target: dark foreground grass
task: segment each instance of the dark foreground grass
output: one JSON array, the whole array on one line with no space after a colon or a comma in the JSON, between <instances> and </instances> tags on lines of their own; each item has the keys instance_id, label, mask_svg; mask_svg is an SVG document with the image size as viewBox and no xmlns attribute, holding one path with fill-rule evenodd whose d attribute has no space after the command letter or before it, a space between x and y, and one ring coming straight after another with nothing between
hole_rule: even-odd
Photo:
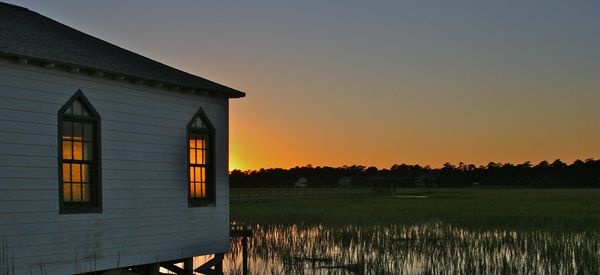
<instances>
[{"instance_id":1,"label":"dark foreground grass","mask_svg":"<svg viewBox=\"0 0 600 275\"><path fill-rule=\"evenodd\" d=\"M496 189L492 190L470 189L405 189L402 193L414 195L427 195L427 198L401 198L389 196L340 198L308 198L231 204L231 220L239 223L268 225L277 224L283 225L300 224L311 225L315 224L334 225L409 225L435 222L475 229L513 229L573 231L597 231L600 227L600 189Z\"/></svg>"}]
</instances>

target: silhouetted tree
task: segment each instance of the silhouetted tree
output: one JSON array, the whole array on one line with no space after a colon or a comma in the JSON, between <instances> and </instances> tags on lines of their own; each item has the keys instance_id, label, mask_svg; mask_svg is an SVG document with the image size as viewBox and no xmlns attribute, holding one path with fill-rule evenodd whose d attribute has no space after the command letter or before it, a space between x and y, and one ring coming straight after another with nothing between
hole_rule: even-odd
<instances>
[{"instance_id":1,"label":"silhouetted tree","mask_svg":"<svg viewBox=\"0 0 600 275\"><path fill-rule=\"evenodd\" d=\"M425 166L402 164L394 164L389 169L378 169L372 166L367 168L361 165L343 166L338 168L323 166L314 167L310 165L286 169L276 168L262 169L250 171L232 170L229 175L231 187L237 188L244 187L252 188L259 187L292 187L294 182L302 177L308 178L308 187L335 187L339 179L343 177L351 177L357 186L364 186L368 179L377 177L394 178L404 186L412 186L426 178L429 184L441 187L458 187L471 186L475 181L482 187L504 186L523 187L600 187L600 160L586 159L585 161L577 160L570 165L558 160L551 163L543 161L533 167L530 161L515 165L508 163L501 163L491 162L484 166L477 166L461 162L456 166L450 163L445 163L442 168L433 169L429 166Z\"/></svg>"}]
</instances>

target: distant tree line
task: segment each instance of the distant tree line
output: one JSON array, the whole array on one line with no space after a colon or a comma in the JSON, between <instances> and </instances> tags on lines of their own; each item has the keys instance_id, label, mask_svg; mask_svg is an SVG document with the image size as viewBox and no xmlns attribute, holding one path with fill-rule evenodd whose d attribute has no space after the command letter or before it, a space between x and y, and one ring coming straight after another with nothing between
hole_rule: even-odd
<instances>
[{"instance_id":1,"label":"distant tree line","mask_svg":"<svg viewBox=\"0 0 600 275\"><path fill-rule=\"evenodd\" d=\"M584 161L578 159L570 165L558 160L551 163L543 161L533 166L529 161L519 164L489 162L486 166L477 166L460 162L457 166L446 162L441 168L433 168L426 166L401 164L392 166L388 169L381 169L359 165L336 167L306 166L287 169L276 168L247 171L235 170L230 172L230 187L235 188L280 187L293 187L295 181L301 178L307 178L309 187L337 187L343 181L351 183L343 186L364 187L375 186L384 187L391 185L399 187L415 187L419 186L430 187L525 187L541 188L570 187L600 187L600 160L588 159Z\"/></svg>"}]
</instances>

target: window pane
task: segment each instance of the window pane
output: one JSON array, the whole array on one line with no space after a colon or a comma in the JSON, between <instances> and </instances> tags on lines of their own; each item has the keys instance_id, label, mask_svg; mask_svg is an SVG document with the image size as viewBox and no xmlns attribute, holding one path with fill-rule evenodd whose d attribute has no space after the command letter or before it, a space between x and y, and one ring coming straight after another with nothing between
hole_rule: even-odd
<instances>
[{"instance_id":1,"label":"window pane","mask_svg":"<svg viewBox=\"0 0 600 275\"><path fill-rule=\"evenodd\" d=\"M84 106L82 106L82 116L87 117L91 117L90 113L86 107Z\"/></svg>"},{"instance_id":2,"label":"window pane","mask_svg":"<svg viewBox=\"0 0 600 275\"><path fill-rule=\"evenodd\" d=\"M189 141L189 145L190 149L192 148L196 148L196 139L192 138L190 138Z\"/></svg>"},{"instance_id":3,"label":"window pane","mask_svg":"<svg viewBox=\"0 0 600 275\"><path fill-rule=\"evenodd\" d=\"M81 193L82 191L81 184L77 183L73 183L72 186L72 201L75 202L81 202L82 198L82 194Z\"/></svg>"},{"instance_id":4,"label":"window pane","mask_svg":"<svg viewBox=\"0 0 600 275\"><path fill-rule=\"evenodd\" d=\"M196 150L194 149L190 149L189 152L189 158L190 164L196 164L196 152L195 154Z\"/></svg>"},{"instance_id":5,"label":"window pane","mask_svg":"<svg viewBox=\"0 0 600 275\"><path fill-rule=\"evenodd\" d=\"M62 166L63 170L62 171L62 175L63 179L62 181L66 183L67 182L71 182L71 175L70 164L64 164L63 162Z\"/></svg>"},{"instance_id":6,"label":"window pane","mask_svg":"<svg viewBox=\"0 0 600 275\"><path fill-rule=\"evenodd\" d=\"M72 115L73 113L73 105L72 105L64 112L67 114Z\"/></svg>"},{"instance_id":7,"label":"window pane","mask_svg":"<svg viewBox=\"0 0 600 275\"><path fill-rule=\"evenodd\" d=\"M93 149L94 151L93 143L91 142L86 142L84 143L83 144L83 156L84 160L93 160Z\"/></svg>"},{"instance_id":8,"label":"window pane","mask_svg":"<svg viewBox=\"0 0 600 275\"><path fill-rule=\"evenodd\" d=\"M76 160L82 160L83 158L82 154L83 148L83 143L78 141L74 141L73 143L72 141L73 149L73 159Z\"/></svg>"},{"instance_id":9,"label":"window pane","mask_svg":"<svg viewBox=\"0 0 600 275\"><path fill-rule=\"evenodd\" d=\"M194 184L195 186L195 192L193 193L194 197L199 198L207 197L206 196L205 187L205 183L202 183L198 182Z\"/></svg>"},{"instance_id":10,"label":"window pane","mask_svg":"<svg viewBox=\"0 0 600 275\"><path fill-rule=\"evenodd\" d=\"M195 167L190 167L190 182L194 182L195 181L194 168Z\"/></svg>"},{"instance_id":11,"label":"window pane","mask_svg":"<svg viewBox=\"0 0 600 275\"><path fill-rule=\"evenodd\" d=\"M73 111L73 115L80 116L82 116L82 109L83 107L80 101L79 100L75 100L72 105Z\"/></svg>"},{"instance_id":12,"label":"window pane","mask_svg":"<svg viewBox=\"0 0 600 275\"><path fill-rule=\"evenodd\" d=\"M204 182L206 182L206 177L205 173L206 169L205 167L201 167L201 180L199 181Z\"/></svg>"},{"instance_id":13,"label":"window pane","mask_svg":"<svg viewBox=\"0 0 600 275\"><path fill-rule=\"evenodd\" d=\"M72 142L70 141L63 141L62 144L62 158L66 160L72 159Z\"/></svg>"},{"instance_id":14,"label":"window pane","mask_svg":"<svg viewBox=\"0 0 600 275\"><path fill-rule=\"evenodd\" d=\"M205 128L202 118L199 115L198 118L196 120L196 128Z\"/></svg>"},{"instance_id":15,"label":"window pane","mask_svg":"<svg viewBox=\"0 0 600 275\"><path fill-rule=\"evenodd\" d=\"M72 131L73 126L72 125L73 123L69 121L63 121L62 124L62 133L63 139L70 139L73 135L73 129Z\"/></svg>"},{"instance_id":16,"label":"window pane","mask_svg":"<svg viewBox=\"0 0 600 275\"><path fill-rule=\"evenodd\" d=\"M73 133L72 135L74 140L78 140L81 141L83 136L83 123L73 122Z\"/></svg>"},{"instance_id":17,"label":"window pane","mask_svg":"<svg viewBox=\"0 0 600 275\"><path fill-rule=\"evenodd\" d=\"M89 202L90 200L91 195L90 192L90 185L88 184L83 184L82 187L82 201Z\"/></svg>"},{"instance_id":18,"label":"window pane","mask_svg":"<svg viewBox=\"0 0 600 275\"><path fill-rule=\"evenodd\" d=\"M71 167L71 181L74 182L81 182L81 165L79 164L72 164Z\"/></svg>"},{"instance_id":19,"label":"window pane","mask_svg":"<svg viewBox=\"0 0 600 275\"><path fill-rule=\"evenodd\" d=\"M196 149L195 151L194 149L194 156L196 159L196 164L203 164L202 161L202 155L200 154L200 150Z\"/></svg>"},{"instance_id":20,"label":"window pane","mask_svg":"<svg viewBox=\"0 0 600 275\"><path fill-rule=\"evenodd\" d=\"M202 191L200 185L200 184L201 183L198 182L194 183L194 188L195 192L194 193L194 197L198 198L202 197Z\"/></svg>"},{"instance_id":21,"label":"window pane","mask_svg":"<svg viewBox=\"0 0 600 275\"><path fill-rule=\"evenodd\" d=\"M71 184L67 183L64 183L63 186L63 201L68 202L72 201L71 194Z\"/></svg>"},{"instance_id":22,"label":"window pane","mask_svg":"<svg viewBox=\"0 0 600 275\"><path fill-rule=\"evenodd\" d=\"M90 142L94 140L93 133L93 125L88 123L84 123L83 126L83 140L86 141Z\"/></svg>"},{"instance_id":23,"label":"window pane","mask_svg":"<svg viewBox=\"0 0 600 275\"><path fill-rule=\"evenodd\" d=\"M194 186L194 182L190 182L190 197L194 198L195 197L194 193L195 195Z\"/></svg>"},{"instance_id":24,"label":"window pane","mask_svg":"<svg viewBox=\"0 0 600 275\"><path fill-rule=\"evenodd\" d=\"M91 165L83 164L81 166L82 182L89 183L90 181L90 171L89 166Z\"/></svg>"},{"instance_id":25,"label":"window pane","mask_svg":"<svg viewBox=\"0 0 600 275\"><path fill-rule=\"evenodd\" d=\"M203 181L203 176L201 170L203 170L203 167L194 167L195 179L196 182Z\"/></svg>"}]
</instances>

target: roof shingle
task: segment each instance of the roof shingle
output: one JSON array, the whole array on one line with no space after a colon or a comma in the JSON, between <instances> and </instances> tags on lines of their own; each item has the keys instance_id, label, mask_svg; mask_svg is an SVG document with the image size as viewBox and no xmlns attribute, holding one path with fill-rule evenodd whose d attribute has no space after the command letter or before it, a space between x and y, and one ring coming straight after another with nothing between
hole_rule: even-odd
<instances>
[{"instance_id":1,"label":"roof shingle","mask_svg":"<svg viewBox=\"0 0 600 275\"><path fill-rule=\"evenodd\" d=\"M36 59L84 67L137 78L156 81L193 88L205 91L222 93L228 97L244 97L244 93L239 91L163 64L79 31L25 8L0 2L0 54Z\"/></svg>"}]
</instances>

